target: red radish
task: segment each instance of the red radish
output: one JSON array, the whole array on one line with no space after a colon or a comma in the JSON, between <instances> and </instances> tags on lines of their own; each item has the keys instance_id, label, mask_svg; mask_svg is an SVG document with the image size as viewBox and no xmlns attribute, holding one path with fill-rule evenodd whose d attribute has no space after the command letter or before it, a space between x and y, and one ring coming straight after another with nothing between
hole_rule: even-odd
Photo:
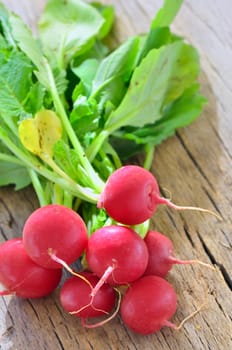
<instances>
[{"instance_id":1,"label":"red radish","mask_svg":"<svg viewBox=\"0 0 232 350\"><path fill-rule=\"evenodd\" d=\"M62 273L62 270L46 269L38 265L29 258L24 248L23 243L21 238L15 238L5 242L0 245L0 282L6 289L0 292L0 295L14 294L23 298L39 298L50 294L58 285L60 281Z\"/></svg>"},{"instance_id":2,"label":"red radish","mask_svg":"<svg viewBox=\"0 0 232 350\"><path fill-rule=\"evenodd\" d=\"M114 308L116 301L116 292L110 285L106 283L101 287L93 298L91 298L91 293L92 289L85 281L75 276L73 276L66 280L61 289L60 294L60 300L61 304L66 311L73 314L77 317L84 318L88 318L100 316L109 313ZM97 276L90 272L83 272L79 274L88 280L93 287L98 283L99 279Z\"/></svg>"},{"instance_id":3,"label":"red radish","mask_svg":"<svg viewBox=\"0 0 232 350\"><path fill-rule=\"evenodd\" d=\"M61 268L61 265L51 258L51 252L68 264L72 263L79 258L85 249L87 244L87 229L85 224L81 217L76 212L71 209L61 205L52 204L50 205L44 206L34 211L29 217L25 223L23 230L23 241L26 251L33 261L46 268Z\"/></svg>"},{"instance_id":4,"label":"red radish","mask_svg":"<svg viewBox=\"0 0 232 350\"><path fill-rule=\"evenodd\" d=\"M170 239L164 235L156 231L149 231L145 237L144 240L147 246L149 254L148 263L147 268L144 274L147 275L154 275L162 277L165 277L174 264L189 264L196 263L212 268L214 268L210 265L205 263L198 260L181 260L174 257L174 250L173 245Z\"/></svg>"},{"instance_id":5,"label":"red radish","mask_svg":"<svg viewBox=\"0 0 232 350\"><path fill-rule=\"evenodd\" d=\"M130 285L122 300L120 311L123 322L134 332L145 335L159 331L164 326L168 326L173 328L177 327L169 321L170 319L176 311L177 305L177 299L175 291L171 284L162 278L157 276L146 276L139 279Z\"/></svg>"},{"instance_id":6,"label":"red radish","mask_svg":"<svg viewBox=\"0 0 232 350\"><path fill-rule=\"evenodd\" d=\"M124 226L114 225L106 226L99 229L93 233L89 240L86 252L86 259L89 267L97 276L102 277L101 281L106 281L113 285L126 284L135 280L143 274L147 266L148 258L148 251L146 245L141 237L132 229Z\"/></svg>"},{"instance_id":7,"label":"red radish","mask_svg":"<svg viewBox=\"0 0 232 350\"><path fill-rule=\"evenodd\" d=\"M178 210L188 210L186 209L208 212L218 217L218 215L206 209L198 208L194 207L178 206L174 204L169 200L160 196L159 192L159 188L156 180L152 173L142 167L135 165L126 165L113 172L109 177L101 194L97 204L98 208L104 208L110 217L117 221L126 225L134 225L139 224L151 218L155 211L158 205L163 204Z\"/></svg>"}]
</instances>

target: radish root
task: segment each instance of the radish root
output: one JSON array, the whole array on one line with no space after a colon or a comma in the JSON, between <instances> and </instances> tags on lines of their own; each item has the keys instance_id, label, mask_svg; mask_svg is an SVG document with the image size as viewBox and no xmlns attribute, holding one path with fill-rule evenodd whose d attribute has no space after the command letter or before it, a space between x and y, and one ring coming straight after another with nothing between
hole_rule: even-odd
<instances>
[{"instance_id":1,"label":"radish root","mask_svg":"<svg viewBox=\"0 0 232 350\"><path fill-rule=\"evenodd\" d=\"M110 275L111 275L115 268L114 264L113 266L109 266L104 273L101 278L93 289L92 288L91 297L93 298L101 287L107 280Z\"/></svg>"},{"instance_id":2,"label":"radish root","mask_svg":"<svg viewBox=\"0 0 232 350\"><path fill-rule=\"evenodd\" d=\"M180 330L187 321L192 318L197 314L205 307L206 303L203 304L196 310L183 319L179 325L177 325L167 320L164 321L163 325L178 331L179 330Z\"/></svg>"},{"instance_id":3,"label":"radish root","mask_svg":"<svg viewBox=\"0 0 232 350\"><path fill-rule=\"evenodd\" d=\"M176 264L183 264L181 265L189 264L198 264L209 268L215 271L216 271L216 268L212 265L201 261L196 259L190 260L184 260L178 259L172 256L169 256L168 259L171 263Z\"/></svg>"},{"instance_id":4,"label":"radish root","mask_svg":"<svg viewBox=\"0 0 232 350\"><path fill-rule=\"evenodd\" d=\"M89 285L92 290L93 288L93 287L91 283L83 276L80 274L76 272L72 269L70 267L65 261L57 257L55 253L51 250L53 249L49 249L48 253L52 260L60 264L61 265L69 272L73 275L81 279Z\"/></svg>"},{"instance_id":5,"label":"radish root","mask_svg":"<svg viewBox=\"0 0 232 350\"><path fill-rule=\"evenodd\" d=\"M120 291L116 288L114 288L115 290L118 294L118 301L117 306L114 312L107 318L101 321L94 324L88 324L85 319L82 318L82 325L86 328L92 329L95 328L99 327L107 323L115 317L118 313L120 308L121 302L121 295Z\"/></svg>"},{"instance_id":6,"label":"radish root","mask_svg":"<svg viewBox=\"0 0 232 350\"><path fill-rule=\"evenodd\" d=\"M199 211L211 214L212 215L219 219L221 221L224 219L217 213L211 210L202 208L201 207L187 206L180 206L175 204L168 199L166 198L161 197L159 201L159 204L162 204L167 205L167 206L176 210L188 210Z\"/></svg>"}]
</instances>

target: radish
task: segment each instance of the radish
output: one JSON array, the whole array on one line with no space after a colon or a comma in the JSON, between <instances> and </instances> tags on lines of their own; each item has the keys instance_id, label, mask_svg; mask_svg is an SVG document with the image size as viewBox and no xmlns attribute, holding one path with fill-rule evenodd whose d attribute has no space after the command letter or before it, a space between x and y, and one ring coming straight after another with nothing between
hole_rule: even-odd
<instances>
[{"instance_id":1,"label":"radish","mask_svg":"<svg viewBox=\"0 0 232 350\"><path fill-rule=\"evenodd\" d=\"M44 206L34 211L26 221L23 230L23 241L26 251L33 261L46 268L61 268L62 266L51 258L51 252L68 264L72 263L80 257L85 249L87 244L87 229L85 224L81 217L73 210L62 205L52 204L50 205Z\"/></svg>"},{"instance_id":2,"label":"radish","mask_svg":"<svg viewBox=\"0 0 232 350\"><path fill-rule=\"evenodd\" d=\"M215 269L211 265L207 264L198 260L181 260L174 257L174 250L173 245L170 239L164 235L156 231L149 231L146 235L144 239L148 249L149 254L148 263L146 270L144 274L147 275L154 275L162 277L165 277L174 264L189 264L196 263Z\"/></svg>"},{"instance_id":3,"label":"radish","mask_svg":"<svg viewBox=\"0 0 232 350\"><path fill-rule=\"evenodd\" d=\"M101 287L93 298L91 298L91 294L92 288L83 280L75 276L74 276L67 279L64 283L61 289L60 294L60 301L63 308L68 312L80 318L90 318L100 316L108 313L114 308L116 301L116 292L109 284L105 283ZM98 283L99 279L97 276L90 272L83 272L79 274L88 280L93 287Z\"/></svg>"},{"instance_id":4,"label":"radish","mask_svg":"<svg viewBox=\"0 0 232 350\"><path fill-rule=\"evenodd\" d=\"M164 326L168 326L173 328L177 327L169 321L170 319L176 311L177 307L177 299L175 291L171 284L162 278L157 276L145 276L132 283L127 290L122 300L120 311L121 317L126 326L127 326L134 332L145 335L159 331Z\"/></svg>"},{"instance_id":5,"label":"radish","mask_svg":"<svg viewBox=\"0 0 232 350\"><path fill-rule=\"evenodd\" d=\"M6 288L0 292L0 295L5 295L14 294L17 296L24 298L39 298L50 294L58 285L61 279L62 271L61 269L46 269L38 265L29 258L24 248L23 243L21 238L15 238L5 242L0 245L0 283Z\"/></svg>"},{"instance_id":6,"label":"radish","mask_svg":"<svg viewBox=\"0 0 232 350\"><path fill-rule=\"evenodd\" d=\"M119 222L126 225L137 225L151 218L155 211L158 205L163 204L178 210L186 210L188 209L208 212L218 217L218 215L206 209L193 207L179 206L174 204L169 200L160 196L159 192L159 188L156 180L152 173L142 167L135 165L126 165L113 172L109 177L100 196L97 204L98 208L104 208L110 217Z\"/></svg>"},{"instance_id":7,"label":"radish","mask_svg":"<svg viewBox=\"0 0 232 350\"><path fill-rule=\"evenodd\" d=\"M89 268L98 276L102 278L99 283L103 283L106 281L111 284L114 285L126 284L135 280L143 274L147 266L148 258L148 251L145 243L141 237L132 229L124 226L114 225L102 227L95 231L89 239L86 251L86 258Z\"/></svg>"}]
</instances>

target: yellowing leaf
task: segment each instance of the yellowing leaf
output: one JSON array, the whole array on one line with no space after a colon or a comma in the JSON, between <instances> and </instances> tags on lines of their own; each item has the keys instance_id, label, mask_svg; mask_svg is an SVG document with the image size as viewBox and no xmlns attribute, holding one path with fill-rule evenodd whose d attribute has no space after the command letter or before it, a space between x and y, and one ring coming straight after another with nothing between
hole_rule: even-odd
<instances>
[{"instance_id":1,"label":"yellowing leaf","mask_svg":"<svg viewBox=\"0 0 232 350\"><path fill-rule=\"evenodd\" d=\"M22 143L26 149L42 158L51 157L53 156L53 148L55 143L61 138L62 134L62 127L61 122L57 115L53 111L49 110L44 110L37 113L34 118L26 119L21 122L19 126L19 136Z\"/></svg>"}]
</instances>

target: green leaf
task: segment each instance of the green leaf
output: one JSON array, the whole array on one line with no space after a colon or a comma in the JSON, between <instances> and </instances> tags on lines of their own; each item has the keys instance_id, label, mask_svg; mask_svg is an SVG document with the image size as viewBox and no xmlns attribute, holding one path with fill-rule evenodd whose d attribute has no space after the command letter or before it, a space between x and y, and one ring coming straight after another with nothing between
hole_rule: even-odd
<instances>
[{"instance_id":1,"label":"green leaf","mask_svg":"<svg viewBox=\"0 0 232 350\"><path fill-rule=\"evenodd\" d=\"M157 49L163 46L171 43L178 40L182 40L182 38L173 34L168 27L160 27L152 29L151 29L148 35L147 36L141 51L138 56L137 65L138 65L145 56L153 49Z\"/></svg>"},{"instance_id":2,"label":"green leaf","mask_svg":"<svg viewBox=\"0 0 232 350\"><path fill-rule=\"evenodd\" d=\"M189 45L185 44L181 41L177 41L169 45L156 49L151 50L136 69L132 77L128 91L118 108L112 112L106 124L107 132L111 132L123 126L130 125L141 127L149 123L153 123L161 118L164 106L180 96L185 90L195 82L199 72L199 65L197 53L194 48Z\"/></svg>"},{"instance_id":3,"label":"green leaf","mask_svg":"<svg viewBox=\"0 0 232 350\"><path fill-rule=\"evenodd\" d=\"M37 111L41 110L43 107L45 95L45 88L37 81L35 84L31 85L30 89L24 102L24 107L27 112L32 114L33 115L37 113Z\"/></svg>"},{"instance_id":4,"label":"green leaf","mask_svg":"<svg viewBox=\"0 0 232 350\"><path fill-rule=\"evenodd\" d=\"M21 18L11 13L9 19L12 29L13 36L15 39L19 47L32 62L35 66L37 71L36 74L39 80L45 87L49 89L50 87L49 77L48 76L46 66L46 61L41 50L39 43L33 36L31 31L22 20Z\"/></svg>"},{"instance_id":5,"label":"green leaf","mask_svg":"<svg viewBox=\"0 0 232 350\"><path fill-rule=\"evenodd\" d=\"M51 83L51 78L48 73L48 70L50 70L49 64L53 64L55 59L51 59L51 62L48 63L41 48L40 41L34 38L31 31L27 25L23 22L21 18L13 14L11 14L9 18L12 29L13 35L19 47L32 62L35 66L35 74L42 85L44 85L48 90L52 90ZM67 86L66 75L65 70L55 66L53 69L53 76L56 86L58 93L62 94L65 90Z\"/></svg>"},{"instance_id":6,"label":"green leaf","mask_svg":"<svg viewBox=\"0 0 232 350\"><path fill-rule=\"evenodd\" d=\"M9 56L9 58L6 58L5 62L1 64L0 69L0 113L8 116L9 117L22 117L26 115L24 104L24 100L27 98L28 92L31 88L32 82L31 78L32 74L32 67L31 63L23 53L15 51L12 51Z\"/></svg>"},{"instance_id":7,"label":"green leaf","mask_svg":"<svg viewBox=\"0 0 232 350\"><path fill-rule=\"evenodd\" d=\"M16 47L16 44L12 34L11 26L9 20L9 12L2 3L1 5L0 3L0 28L3 34L5 39L5 43L7 43L7 46L14 48Z\"/></svg>"},{"instance_id":8,"label":"green leaf","mask_svg":"<svg viewBox=\"0 0 232 350\"><path fill-rule=\"evenodd\" d=\"M62 133L62 127L61 122L58 116L53 111L49 110L43 110L35 114L37 115L33 118L24 119L19 125L19 136L21 141L25 148L34 154L39 156L46 161L47 158L53 157L53 148L56 142L61 139Z\"/></svg>"},{"instance_id":9,"label":"green leaf","mask_svg":"<svg viewBox=\"0 0 232 350\"><path fill-rule=\"evenodd\" d=\"M49 57L56 57L58 65L58 67L63 68L67 66L67 65L74 56L82 54L86 50L93 45L101 29L104 22L104 19L96 9L90 5L79 0L69 0L65 1L49 0L46 5L45 9L40 19L39 26L39 31L45 53Z\"/></svg>"},{"instance_id":10,"label":"green leaf","mask_svg":"<svg viewBox=\"0 0 232 350\"><path fill-rule=\"evenodd\" d=\"M76 153L68 147L68 145L62 140L60 140L55 143L53 150L54 154L54 158L59 167L65 171L72 179L77 180L78 176L78 172L77 172L79 161L79 159Z\"/></svg>"},{"instance_id":11,"label":"green leaf","mask_svg":"<svg viewBox=\"0 0 232 350\"><path fill-rule=\"evenodd\" d=\"M71 68L75 75L80 78L85 89L86 94L87 96L90 94L92 85L92 82L97 71L99 64L98 60L94 58L90 58L85 60L77 66L73 65L76 63L74 61Z\"/></svg>"},{"instance_id":12,"label":"green leaf","mask_svg":"<svg viewBox=\"0 0 232 350\"><path fill-rule=\"evenodd\" d=\"M140 153L143 149L143 145L141 142L136 142L137 138L135 141L136 136L132 132L130 133L126 133L122 130L119 132L117 132L110 136L109 141L112 146L115 150L122 161L124 161L135 155ZM140 138L138 137L139 141L140 141Z\"/></svg>"},{"instance_id":13,"label":"green leaf","mask_svg":"<svg viewBox=\"0 0 232 350\"><path fill-rule=\"evenodd\" d=\"M154 146L159 144L166 139L174 134L177 129L184 127L190 124L201 114L203 107L207 101L205 97L200 94L198 84L194 84L190 88L185 90L185 91L180 97L170 104L165 108L161 119L152 125L147 125L140 129L134 128L125 128L121 135L123 137L129 140L132 140L138 144L145 144L152 143Z\"/></svg>"},{"instance_id":14,"label":"green leaf","mask_svg":"<svg viewBox=\"0 0 232 350\"><path fill-rule=\"evenodd\" d=\"M57 165L73 180L77 183L82 186L87 187L91 186L85 169L81 166L79 154L74 150L69 147L69 145L62 140L60 140L55 143L53 150L54 154L54 159Z\"/></svg>"},{"instance_id":15,"label":"green leaf","mask_svg":"<svg viewBox=\"0 0 232 350\"><path fill-rule=\"evenodd\" d=\"M84 117L89 116L93 116L97 117L98 115L97 103L96 100L92 99L87 99L87 97L80 94L74 103L74 107L70 115L70 119L71 123L73 123L79 121ZM90 130L92 129L90 124ZM82 128L82 124L80 127Z\"/></svg>"},{"instance_id":16,"label":"green leaf","mask_svg":"<svg viewBox=\"0 0 232 350\"><path fill-rule=\"evenodd\" d=\"M150 30L147 35L145 42L140 54L138 61L140 63L141 59L147 55L149 51L155 48L159 48L164 45L166 45L177 40L182 39L171 32L169 27L172 23L182 4L184 0L165 0L162 8L158 12L154 18L151 23Z\"/></svg>"},{"instance_id":17,"label":"green leaf","mask_svg":"<svg viewBox=\"0 0 232 350\"><path fill-rule=\"evenodd\" d=\"M91 97L92 96L100 100L99 104L102 105L106 102L110 100L113 104L117 106L121 100L124 95L127 88L127 84L132 72L135 67L136 56L138 51L140 40L138 36L134 38L130 38L105 58L101 61L93 81Z\"/></svg>"},{"instance_id":18,"label":"green leaf","mask_svg":"<svg viewBox=\"0 0 232 350\"><path fill-rule=\"evenodd\" d=\"M91 5L95 7L98 10L105 20L99 32L99 36L98 34L99 39L101 39L107 36L112 28L114 22L115 16L115 14L114 7L110 5L105 5L98 2L91 2Z\"/></svg>"},{"instance_id":19,"label":"green leaf","mask_svg":"<svg viewBox=\"0 0 232 350\"><path fill-rule=\"evenodd\" d=\"M1 173L0 180L0 186L13 185L11 184L15 185L15 190L19 190L26 187L27 186L31 183L31 180L27 170L25 167L17 164L10 163L3 161L0 160L0 175Z\"/></svg>"},{"instance_id":20,"label":"green leaf","mask_svg":"<svg viewBox=\"0 0 232 350\"><path fill-rule=\"evenodd\" d=\"M164 4L163 5L158 12L152 21L151 26L152 29L159 27L168 27L172 23L178 12L183 2L183 0L164 0Z\"/></svg>"}]
</instances>

